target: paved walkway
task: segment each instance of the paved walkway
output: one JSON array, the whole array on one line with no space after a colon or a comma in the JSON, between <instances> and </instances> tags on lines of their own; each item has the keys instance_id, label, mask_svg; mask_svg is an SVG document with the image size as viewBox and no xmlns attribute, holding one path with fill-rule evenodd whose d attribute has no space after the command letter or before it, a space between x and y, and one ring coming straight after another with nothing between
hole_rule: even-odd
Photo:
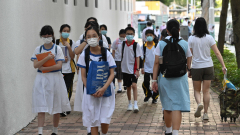
<instances>
[{"instance_id":1,"label":"paved walkway","mask_svg":"<svg viewBox=\"0 0 240 135\"><path fill-rule=\"evenodd\" d=\"M143 135L164 134L165 129L164 125L164 121L162 119L162 107L160 101L156 104L152 104L150 99L148 103L143 103L144 95L141 86L143 79L142 75L139 79L138 88L138 103L140 111L137 113L126 111L128 103L126 91L120 94L116 94L116 107L112 119L108 134L111 135ZM180 134L189 135L240 135L240 118L237 119L236 123L230 123L230 119L228 122L221 122L219 106L218 95L212 91L210 91L211 95L211 100L209 110L209 122L202 122L201 118L195 118L194 115L197 105L194 98L192 82L193 81L189 80L190 93L191 107L191 113L183 113L182 124L179 132ZM73 112L66 117L60 118L59 129L59 135L87 135L86 128L82 126L82 121L81 116L83 115L79 112ZM21 130L17 135L37 135L37 117L26 127ZM44 135L50 135L52 132L52 116L47 114L46 119L45 126L43 131ZM73 98L71 100L71 104L73 108L75 94L76 82L74 88Z\"/></svg>"}]
</instances>

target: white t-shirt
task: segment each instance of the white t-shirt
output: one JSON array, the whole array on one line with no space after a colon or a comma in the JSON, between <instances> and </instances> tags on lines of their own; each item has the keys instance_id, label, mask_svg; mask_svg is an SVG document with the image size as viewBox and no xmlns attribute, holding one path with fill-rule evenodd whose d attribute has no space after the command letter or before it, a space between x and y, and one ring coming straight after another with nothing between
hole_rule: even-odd
<instances>
[{"instance_id":1,"label":"white t-shirt","mask_svg":"<svg viewBox=\"0 0 240 135\"><path fill-rule=\"evenodd\" d=\"M156 48L155 47L155 43L153 42L154 43L152 47L151 48L150 50L147 46L146 49L145 57L144 68L144 72L151 73L153 73L153 69L155 58L155 54L154 52ZM143 56L144 58L144 53L143 46L146 46L144 45L142 46L141 47Z\"/></svg>"},{"instance_id":2,"label":"white t-shirt","mask_svg":"<svg viewBox=\"0 0 240 135\"><path fill-rule=\"evenodd\" d=\"M188 22L184 20L182 24L182 26L188 26Z\"/></svg>"},{"instance_id":3,"label":"white t-shirt","mask_svg":"<svg viewBox=\"0 0 240 135\"><path fill-rule=\"evenodd\" d=\"M68 50L67 48L67 53L68 61L67 62L63 62L62 65L62 73L72 73L72 69L70 64L71 58ZM74 51L75 47L75 43L72 39L72 47L71 45L72 51ZM61 41L60 43L59 41L59 45L62 49L62 47L67 47L63 45L62 45ZM65 57L65 54L64 55Z\"/></svg>"},{"instance_id":4,"label":"white t-shirt","mask_svg":"<svg viewBox=\"0 0 240 135\"><path fill-rule=\"evenodd\" d=\"M135 60L134 56L133 45L127 46L126 42L125 44L123 56L122 62L121 66L122 70L123 73L132 74L134 74L134 68ZM136 57L138 57L142 56L142 53L140 45L137 42L136 53Z\"/></svg>"},{"instance_id":5,"label":"white t-shirt","mask_svg":"<svg viewBox=\"0 0 240 135\"><path fill-rule=\"evenodd\" d=\"M122 43L123 41L118 38L118 39L115 40L112 45L112 50L115 50L115 59L114 57L115 61L121 61L122 57Z\"/></svg>"},{"instance_id":6,"label":"white t-shirt","mask_svg":"<svg viewBox=\"0 0 240 135\"><path fill-rule=\"evenodd\" d=\"M211 46L216 44L216 43L212 36L208 34L207 35L201 38L194 36L190 36L188 40L189 46L193 51L192 68L202 68L211 67L213 66L213 62L210 53Z\"/></svg>"},{"instance_id":7,"label":"white t-shirt","mask_svg":"<svg viewBox=\"0 0 240 135\"><path fill-rule=\"evenodd\" d=\"M104 48L108 48L108 42L105 36L103 35L102 34L103 46ZM80 35L78 44L76 45L79 45L75 47L78 47L80 44L80 40L84 39L83 38L84 33L83 35L82 33L82 35Z\"/></svg>"},{"instance_id":8,"label":"white t-shirt","mask_svg":"<svg viewBox=\"0 0 240 135\"><path fill-rule=\"evenodd\" d=\"M110 70L112 68L116 68L116 64L110 52L108 50L107 53L107 61L109 65ZM77 65L78 66L82 68L86 68L85 55L85 51L83 51L83 52L80 56L78 60ZM102 56L101 54L99 55L92 54L90 51L90 59L93 61L99 61L99 58L103 57ZM91 63L91 61L89 61L89 66Z\"/></svg>"},{"instance_id":9,"label":"white t-shirt","mask_svg":"<svg viewBox=\"0 0 240 135\"><path fill-rule=\"evenodd\" d=\"M36 48L31 58L32 62L33 61L37 59L36 56L36 54L38 54L51 51L51 53L55 55L55 59L54 57L55 62L60 61L65 61L65 60L62 50L60 46L57 46L57 54L54 52L56 52L55 49L56 47L55 46L57 45L53 44L53 46L49 49L45 49L44 45L41 50L41 53L40 51L40 47L43 45L41 45L37 47ZM53 72L61 71L61 70L60 68L60 70L50 71ZM41 72L39 69L38 72Z\"/></svg>"},{"instance_id":10,"label":"white t-shirt","mask_svg":"<svg viewBox=\"0 0 240 135\"><path fill-rule=\"evenodd\" d=\"M142 39L143 41L147 41L145 34L146 30L150 29L153 30L153 27L151 25L149 28L149 26L143 30L142 35ZM157 37L158 35L158 34L154 28L154 33Z\"/></svg>"}]
</instances>

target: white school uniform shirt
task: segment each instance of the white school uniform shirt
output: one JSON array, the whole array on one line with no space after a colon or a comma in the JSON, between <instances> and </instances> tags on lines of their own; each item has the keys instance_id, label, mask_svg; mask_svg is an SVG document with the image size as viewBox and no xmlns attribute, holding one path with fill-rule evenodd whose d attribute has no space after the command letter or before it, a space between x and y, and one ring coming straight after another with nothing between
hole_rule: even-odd
<instances>
[{"instance_id":1,"label":"white school uniform shirt","mask_svg":"<svg viewBox=\"0 0 240 135\"><path fill-rule=\"evenodd\" d=\"M70 64L71 58L68 50L67 48L67 53L68 61L67 62L63 62L62 65L62 73L72 73L72 69ZM72 39L72 46L71 46L73 53L75 48L75 43ZM62 47L67 47L63 45L62 42L59 41L59 45L62 49ZM63 54L64 56L65 58L65 54Z\"/></svg>"},{"instance_id":2,"label":"white school uniform shirt","mask_svg":"<svg viewBox=\"0 0 240 135\"><path fill-rule=\"evenodd\" d=\"M143 56L144 58L144 53L143 46L146 46L145 60L144 65L144 72L149 73L153 73L153 68L155 60L155 52L154 54L155 48L155 44L153 41L153 45L150 50L147 46L146 47L147 43L145 45L141 46Z\"/></svg>"},{"instance_id":3,"label":"white school uniform shirt","mask_svg":"<svg viewBox=\"0 0 240 135\"><path fill-rule=\"evenodd\" d=\"M216 43L214 39L211 35L207 34L205 34L207 35L201 38L194 36L190 36L188 40L189 46L193 51L192 68L203 68L212 67L213 65L213 63L210 52L212 45L215 45Z\"/></svg>"},{"instance_id":4,"label":"white school uniform shirt","mask_svg":"<svg viewBox=\"0 0 240 135\"><path fill-rule=\"evenodd\" d=\"M134 69L135 59L137 58L134 58L133 43L135 42L133 39L132 45L128 46L127 45L127 41L125 44L124 50L123 57L121 65L122 71L124 73L130 74L134 74ZM142 53L140 45L137 42L136 53L136 57L138 57L142 56Z\"/></svg>"},{"instance_id":5,"label":"white school uniform shirt","mask_svg":"<svg viewBox=\"0 0 240 135\"><path fill-rule=\"evenodd\" d=\"M146 30L150 29L153 30L153 27L151 26L146 26L148 27L144 29L142 33L142 40L146 42L147 40L145 34ZM157 37L158 35L158 34L154 28L154 33Z\"/></svg>"},{"instance_id":6,"label":"white school uniform shirt","mask_svg":"<svg viewBox=\"0 0 240 135\"><path fill-rule=\"evenodd\" d=\"M108 48L108 42L105 36L101 34L102 35L103 45L104 48ZM77 48L80 44L80 42L83 38L83 36L85 34L82 34L82 35L80 35L78 44Z\"/></svg>"},{"instance_id":7,"label":"white school uniform shirt","mask_svg":"<svg viewBox=\"0 0 240 135\"><path fill-rule=\"evenodd\" d=\"M115 61L121 61L122 57L122 45L123 41L118 38L118 39L115 40L112 45L112 50L115 50L115 59L114 57Z\"/></svg>"},{"instance_id":8,"label":"white school uniform shirt","mask_svg":"<svg viewBox=\"0 0 240 135\"><path fill-rule=\"evenodd\" d=\"M41 51L41 53L52 51L50 52L56 56L54 58L55 62L60 61L65 61L65 60L62 50L60 46L57 46L57 49L55 46L57 45L55 44L54 43L50 49L45 49L44 44ZM36 48L31 58L32 61L37 59L36 56L36 54L40 54L40 47L43 45L41 45L37 47ZM57 72L62 70L60 69L61 70L56 70L50 72ZM55 47L57 50L57 54L55 54ZM38 72L41 72L39 69Z\"/></svg>"}]
</instances>

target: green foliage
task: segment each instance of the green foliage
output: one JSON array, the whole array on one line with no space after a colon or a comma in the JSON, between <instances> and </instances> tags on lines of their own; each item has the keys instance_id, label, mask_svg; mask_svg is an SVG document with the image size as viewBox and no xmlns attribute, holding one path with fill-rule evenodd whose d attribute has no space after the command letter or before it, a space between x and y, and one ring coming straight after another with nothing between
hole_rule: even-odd
<instances>
[{"instance_id":1,"label":"green foliage","mask_svg":"<svg viewBox=\"0 0 240 135\"><path fill-rule=\"evenodd\" d=\"M240 87L240 82L239 84L240 76L240 69L237 68L236 60L236 56L227 49L224 49L223 59L227 69L227 76L228 80L232 82L236 87ZM218 80L223 80L223 76L222 67L216 56L212 50L211 51L211 56L213 61L215 73L215 78Z\"/></svg>"}]
</instances>

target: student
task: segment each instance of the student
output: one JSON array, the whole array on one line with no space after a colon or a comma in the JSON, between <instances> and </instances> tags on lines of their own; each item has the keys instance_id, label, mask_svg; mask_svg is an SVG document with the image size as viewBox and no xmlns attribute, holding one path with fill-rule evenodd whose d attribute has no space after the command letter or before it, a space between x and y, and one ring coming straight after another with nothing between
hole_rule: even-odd
<instances>
[{"instance_id":1,"label":"student","mask_svg":"<svg viewBox=\"0 0 240 135\"><path fill-rule=\"evenodd\" d=\"M168 34L166 29L163 29L161 33L161 35L160 40L164 40L168 35Z\"/></svg>"},{"instance_id":2,"label":"student","mask_svg":"<svg viewBox=\"0 0 240 135\"><path fill-rule=\"evenodd\" d=\"M44 43L44 44L37 47L34 52L31 58L31 59L34 63L34 68L38 68L38 69L33 89L32 96L33 94L32 103L32 109L34 113L38 113L38 134L42 135L43 125L44 127L45 116L45 112L47 112L52 115L53 115L53 130L52 135L56 135L58 132L58 128L60 113L71 110L70 104L67 95L66 85L65 85L61 71L62 65L62 61L64 61L64 56L62 52L62 50L60 46L56 46L52 41L54 41L54 33L52 27L48 25L47 25L41 28L40 35ZM47 52L50 51L52 52L46 57L43 60L39 61L37 60L36 55L42 53ZM56 65L48 67L43 67L42 65L50 59L54 59L56 63ZM50 71L52 72L45 73L41 72L46 70Z\"/></svg>"},{"instance_id":3,"label":"student","mask_svg":"<svg viewBox=\"0 0 240 135\"><path fill-rule=\"evenodd\" d=\"M147 27L143 30L142 35L142 42L145 43L146 43L147 40L145 34L146 30L150 29L153 30L154 30L154 35L155 34L157 37L158 33L157 34L156 29L155 31L154 29L152 25L152 22L148 21L150 22L147 22Z\"/></svg>"},{"instance_id":4,"label":"student","mask_svg":"<svg viewBox=\"0 0 240 135\"><path fill-rule=\"evenodd\" d=\"M145 96L144 101L144 102L148 102L149 98L152 97L152 103L157 103L158 96L159 96L158 92L152 92L151 88L150 87L150 78L154 77L153 76L153 68L155 57L154 51L156 47L156 45L153 40L155 36L153 30L147 29L149 30L146 30L145 34L147 38L147 42L142 46L141 47L143 55L143 63L141 71L144 76L144 80L142 84L142 87L144 91Z\"/></svg>"},{"instance_id":5,"label":"student","mask_svg":"<svg viewBox=\"0 0 240 135\"><path fill-rule=\"evenodd\" d=\"M129 111L133 110L132 104L131 101L131 89L133 89L134 103L134 112L138 112L139 110L137 103L137 81L139 76L140 76L139 72L140 58L142 54L141 51L140 45L134 40L135 32L134 28L130 27L125 28L127 41L123 42L122 47L122 61L121 65L123 76L123 86L126 86L127 88L127 95L129 102L129 104L127 110Z\"/></svg>"},{"instance_id":6,"label":"student","mask_svg":"<svg viewBox=\"0 0 240 135\"><path fill-rule=\"evenodd\" d=\"M60 27L60 31L59 31L61 36L60 39L56 39L56 45L59 45L62 49L64 53L65 59L65 60L62 64L62 74L64 75L64 79L67 89L69 101L70 101L72 95L73 89L73 82L75 71L75 64L74 59L75 55L73 51L74 51L75 45L74 41L68 38L69 36L70 30L71 32L71 28L68 24L64 24ZM67 116L67 114L70 114L70 110L69 112L65 112L61 113L61 116Z\"/></svg>"},{"instance_id":7,"label":"student","mask_svg":"<svg viewBox=\"0 0 240 135\"><path fill-rule=\"evenodd\" d=\"M108 37L107 37L106 33L107 35L107 26L105 24L101 24L103 25L100 25L100 30L101 34L105 36L107 40L108 44L109 52L111 48L111 39Z\"/></svg>"},{"instance_id":8,"label":"student","mask_svg":"<svg viewBox=\"0 0 240 135\"><path fill-rule=\"evenodd\" d=\"M114 57L117 67L115 70L116 72L116 77L118 80L118 85L119 89L118 89L117 93L121 93L122 91L122 79L123 79L121 66L122 52L122 44L124 40L125 42L126 34L125 29L121 29L119 32L119 38L118 38L113 42L112 47L112 56Z\"/></svg>"},{"instance_id":9,"label":"student","mask_svg":"<svg viewBox=\"0 0 240 135\"><path fill-rule=\"evenodd\" d=\"M187 71L191 66L191 59L192 53L191 55L190 49L187 42L183 40L179 37L180 25L178 21L174 19L167 22L167 31L169 36L163 41L160 41L158 45L155 50L155 59L153 71L152 89L155 92L159 91L161 102L164 109L164 118L166 126L166 130L165 135L178 135L178 133L181 123L182 116L182 112L190 112L190 104L189 89L188 82ZM159 66L159 62L160 64L160 73L158 79L158 84L157 81L157 75ZM160 62L158 56L163 56L162 59L160 58ZM170 63L171 65L167 64Z\"/></svg>"},{"instance_id":10,"label":"student","mask_svg":"<svg viewBox=\"0 0 240 135\"><path fill-rule=\"evenodd\" d=\"M84 84L84 93L82 105L83 111L83 125L86 127L91 127L91 134L94 135L98 135L98 127L101 126L103 135L107 135L108 129L115 106L115 95L112 81L114 77L114 69L116 65L112 56L110 52L103 48L98 45L99 43L100 38L99 29L95 27L91 27L86 30L85 35L86 35L86 39L90 47L84 50L85 51L81 54L77 64L81 69L82 80ZM87 83L91 83L89 81L87 82L88 77L92 77L90 76L92 75L89 76L90 72L98 74L96 73L99 71L91 70L91 65L93 62L96 63L102 62L104 60L104 56L107 60L110 74L106 82L102 88L101 88L95 93L91 95L87 94L90 90L85 87L87 87ZM105 92L108 87L110 87L112 95L107 97L103 97L104 92ZM88 52L88 56L84 55ZM89 66L88 65L86 60L88 60ZM88 57L90 58L85 58Z\"/></svg>"}]
</instances>

